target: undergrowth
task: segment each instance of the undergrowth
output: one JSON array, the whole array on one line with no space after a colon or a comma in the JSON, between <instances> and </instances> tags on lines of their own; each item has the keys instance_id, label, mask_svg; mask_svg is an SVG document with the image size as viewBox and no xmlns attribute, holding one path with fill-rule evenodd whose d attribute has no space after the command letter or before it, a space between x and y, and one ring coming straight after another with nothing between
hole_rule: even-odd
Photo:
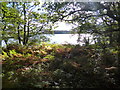
<instances>
[{"instance_id":1,"label":"undergrowth","mask_svg":"<svg viewBox=\"0 0 120 90\"><path fill-rule=\"evenodd\" d=\"M0 58L2 58L2 78L3 88L54 88L87 88L104 87L111 88L116 87L120 87L118 79L119 77L117 73L118 73L117 66L117 53L119 52L114 49L109 49L107 48L103 54L103 50L98 50L92 46L88 46L70 45L65 44L67 45L51 44L43 43L39 45L37 45L25 46L13 44L8 45L6 48L2 48L2 54L0 54Z\"/></svg>"}]
</instances>

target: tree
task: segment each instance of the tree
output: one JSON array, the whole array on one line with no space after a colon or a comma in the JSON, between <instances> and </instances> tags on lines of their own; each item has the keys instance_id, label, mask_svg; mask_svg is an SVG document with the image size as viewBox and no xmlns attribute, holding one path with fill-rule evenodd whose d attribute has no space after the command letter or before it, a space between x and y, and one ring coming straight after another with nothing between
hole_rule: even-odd
<instances>
[{"instance_id":1,"label":"tree","mask_svg":"<svg viewBox=\"0 0 120 90\"><path fill-rule=\"evenodd\" d=\"M17 11L13 8L9 8L7 7L7 3L3 2L4 3L0 3L1 7L1 12L2 16L1 20L2 19L1 21L3 25L2 24L1 30L2 28L2 38L5 42L7 44L8 39L13 37L15 36L10 35L11 33L12 35L15 29L16 28L12 25L15 24L16 21L20 22L19 21L19 17ZM11 32L10 30L11 28Z\"/></svg>"},{"instance_id":2,"label":"tree","mask_svg":"<svg viewBox=\"0 0 120 90\"><path fill-rule=\"evenodd\" d=\"M97 38L97 43L99 43L103 49L104 49L109 46L112 47L112 46L118 50L118 72L120 72L120 6L120 2L59 2L55 3L51 3L45 4L44 5L48 6L46 7L52 18L51 19L53 22L54 23L58 21L65 21L69 23L73 23L76 27L72 29L74 31L72 32L77 32L78 34L83 33L89 33L94 35L95 41ZM77 38L80 39L80 37ZM118 77L120 74L120 73L119 73ZM110 43L107 43L108 42ZM106 45L107 44L109 45Z\"/></svg>"},{"instance_id":3,"label":"tree","mask_svg":"<svg viewBox=\"0 0 120 90\"><path fill-rule=\"evenodd\" d=\"M101 35L112 32L112 33L117 32L119 32L120 24L119 26L120 18L120 8L120 3L118 2L73 2L66 2L60 3L62 2L59 2L55 3L48 3L48 8L47 6L48 12L54 17L51 19L54 23L55 22L60 20L75 24L76 26L77 27L72 29L76 31L79 33L84 32L94 34L92 33ZM119 40L117 40L118 44L119 42ZM119 36L118 34L117 36ZM117 38L119 39L119 37Z\"/></svg>"},{"instance_id":4,"label":"tree","mask_svg":"<svg viewBox=\"0 0 120 90\"><path fill-rule=\"evenodd\" d=\"M29 41L30 43L30 38L36 35L38 35L42 34L45 30L49 31L53 28L50 26L54 26L51 24L49 24L48 19L48 14L44 12L45 13L39 13L39 11L38 10L34 11L34 9L38 9L36 8L41 4L38 2L32 3L22 2L24 3L20 2L8 2L10 3L5 2L1 2L2 16L2 23L4 24L2 28L2 38L6 43L7 44L9 38L13 38L19 41L19 45L20 44L26 45Z\"/></svg>"},{"instance_id":5,"label":"tree","mask_svg":"<svg viewBox=\"0 0 120 90\"><path fill-rule=\"evenodd\" d=\"M65 21L69 23L72 23L77 27L73 28L73 32L77 32L78 34L83 33L87 33L94 34L96 38L97 37L106 37L112 46L113 41L114 42L119 46L120 42L120 9L120 2L58 2L56 3L48 3L47 7L45 6L47 9L52 18L51 19L53 22L62 21L60 20Z\"/></svg>"}]
</instances>

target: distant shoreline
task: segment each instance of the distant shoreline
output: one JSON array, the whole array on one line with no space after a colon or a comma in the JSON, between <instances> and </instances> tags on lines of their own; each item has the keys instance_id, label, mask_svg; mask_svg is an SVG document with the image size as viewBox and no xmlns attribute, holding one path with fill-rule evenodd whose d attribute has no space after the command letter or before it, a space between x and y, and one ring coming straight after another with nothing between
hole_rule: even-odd
<instances>
[{"instance_id":1,"label":"distant shoreline","mask_svg":"<svg viewBox=\"0 0 120 90\"><path fill-rule=\"evenodd\" d=\"M63 30L65 31L61 30L56 30L52 31L45 31L44 34L53 34L51 33L56 34L72 34L71 31L67 31Z\"/></svg>"}]
</instances>

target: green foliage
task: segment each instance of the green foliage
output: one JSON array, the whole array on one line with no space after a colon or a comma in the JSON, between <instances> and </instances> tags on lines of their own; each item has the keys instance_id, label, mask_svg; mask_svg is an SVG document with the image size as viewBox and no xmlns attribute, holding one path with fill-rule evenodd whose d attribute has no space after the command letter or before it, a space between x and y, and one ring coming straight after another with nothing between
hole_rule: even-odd
<instances>
[{"instance_id":1,"label":"green foliage","mask_svg":"<svg viewBox=\"0 0 120 90\"><path fill-rule=\"evenodd\" d=\"M2 64L3 68L2 76L3 82L3 88L13 88L17 87L22 88L69 88L85 88L110 87L119 87L117 80L120 77L117 77L117 51L113 48L108 48L104 50L106 50L105 52L107 53L103 53L103 50L99 52L98 52L97 48L96 51L94 46L81 46L75 45L77 46L62 45L42 43L43 44L36 46L36 45L25 47L27 46L11 45L7 47L7 51L4 47L3 52L3 56L5 56ZM19 49L17 48L15 47L19 47Z\"/></svg>"},{"instance_id":2,"label":"green foliage","mask_svg":"<svg viewBox=\"0 0 120 90\"><path fill-rule=\"evenodd\" d=\"M55 57L51 55L47 55L44 57L45 59L54 60Z\"/></svg>"},{"instance_id":3,"label":"green foliage","mask_svg":"<svg viewBox=\"0 0 120 90\"><path fill-rule=\"evenodd\" d=\"M2 52L4 57L8 57L7 53L3 51Z\"/></svg>"},{"instance_id":4,"label":"green foliage","mask_svg":"<svg viewBox=\"0 0 120 90\"><path fill-rule=\"evenodd\" d=\"M17 3L13 2L7 3L9 2L1 2L0 5L1 5L2 13L0 11L2 22L1 26L2 30L2 38L7 45L8 38L13 38L19 40L18 44L9 44L6 48L3 48L2 55L0 55L0 59L2 58L2 62L3 70L2 74L3 82L3 88L31 88L35 87L40 88L94 88L103 87L111 88L115 87L120 88L119 77L120 76L119 72L120 66L119 67L120 61L120 49L120 41L119 43L120 38L119 30L120 26L119 15L119 2L112 3L104 2L105 3L97 2L92 2L88 3L84 2L70 2L44 3L42 7L38 5L41 3L34 3L32 7L30 3L23 2ZM79 34L84 33L89 33L94 35L95 44L90 45L90 40L84 38L85 46L75 45L69 45L49 44L44 42L49 40L43 35L41 35L44 32L49 33L52 29L53 24L58 21L64 21L75 24L76 26L72 31ZM44 13L38 13L31 9L38 6L46 12ZM38 25L31 22L35 21L40 24ZM36 35L40 35L39 40L36 37ZM32 41L29 37L33 37ZM20 6L23 9L19 9ZM35 42L40 42L40 44L38 43Z\"/></svg>"},{"instance_id":5,"label":"green foliage","mask_svg":"<svg viewBox=\"0 0 120 90\"><path fill-rule=\"evenodd\" d=\"M36 12L33 10L32 9L39 6L40 8L39 4L41 3L35 4L37 3L33 3L33 5L28 2L26 3L25 1L24 3L18 2L0 2L1 6L2 10L1 9L2 14L1 15L2 19L1 17L2 23L3 25L1 26L2 32L2 38L4 41L5 39L6 45L10 37L11 38L15 40L18 40L18 43L21 44L27 45L28 44L32 44L33 41L35 42L33 43L40 41L38 42L44 41L48 41L48 37L47 39L44 35L41 35L42 33L51 31L53 24L49 23L48 14L44 14ZM36 39L32 40L29 39L32 37L36 37L36 35L40 35L39 40ZM36 22L36 24L32 23L35 22ZM45 8L40 7L43 9ZM37 24L38 23L40 24Z\"/></svg>"},{"instance_id":6,"label":"green foliage","mask_svg":"<svg viewBox=\"0 0 120 90\"><path fill-rule=\"evenodd\" d=\"M11 57L14 55L16 55L18 53L14 50L9 50L9 53Z\"/></svg>"}]
</instances>

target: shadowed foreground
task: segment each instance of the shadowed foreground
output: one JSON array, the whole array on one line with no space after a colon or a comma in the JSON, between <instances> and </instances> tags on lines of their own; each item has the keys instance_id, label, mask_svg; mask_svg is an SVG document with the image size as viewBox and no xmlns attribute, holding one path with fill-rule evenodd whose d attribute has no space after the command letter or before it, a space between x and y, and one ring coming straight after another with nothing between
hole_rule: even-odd
<instances>
[{"instance_id":1,"label":"shadowed foreground","mask_svg":"<svg viewBox=\"0 0 120 90\"><path fill-rule=\"evenodd\" d=\"M5 49L4 47L1 55L0 53L0 58L2 58L3 73L2 76L3 88L92 88L101 87L114 88L118 88L120 87L118 79L119 78L117 68L117 53L119 52L112 49L106 48L105 50L99 49L93 45L89 46L70 45L66 45L50 44L42 43L44 44L38 45L24 46L13 44L8 45Z\"/></svg>"}]
</instances>

